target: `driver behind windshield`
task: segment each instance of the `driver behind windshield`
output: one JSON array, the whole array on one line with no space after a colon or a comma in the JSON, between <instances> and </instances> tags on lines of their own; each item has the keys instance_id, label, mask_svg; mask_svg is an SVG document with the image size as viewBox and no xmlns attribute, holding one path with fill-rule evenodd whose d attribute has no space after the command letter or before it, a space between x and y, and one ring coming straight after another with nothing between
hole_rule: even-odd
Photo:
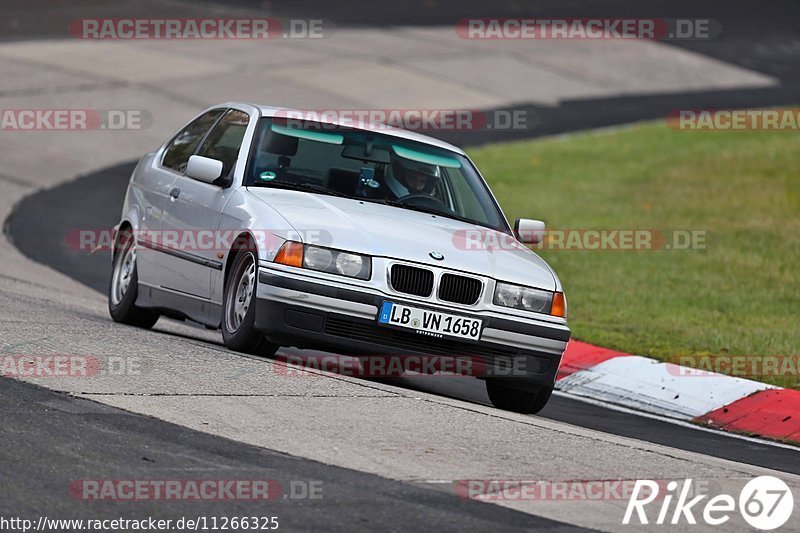
<instances>
[{"instance_id":1,"label":"driver behind windshield","mask_svg":"<svg viewBox=\"0 0 800 533\"><path fill-rule=\"evenodd\" d=\"M412 195L420 195L436 197L435 185L439 176L439 170L437 166L407 160L396 156L392 162L391 173L385 177L385 184L397 200Z\"/></svg>"}]
</instances>

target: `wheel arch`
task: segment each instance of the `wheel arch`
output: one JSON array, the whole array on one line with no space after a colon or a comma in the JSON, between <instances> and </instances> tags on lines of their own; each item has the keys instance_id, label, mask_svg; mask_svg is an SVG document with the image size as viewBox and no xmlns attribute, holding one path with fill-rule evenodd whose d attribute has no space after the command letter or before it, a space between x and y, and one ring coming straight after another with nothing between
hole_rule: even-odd
<instances>
[{"instance_id":1,"label":"wheel arch","mask_svg":"<svg viewBox=\"0 0 800 533\"><path fill-rule=\"evenodd\" d=\"M258 268L259 254L256 240L252 233L248 231L241 231L234 241L227 255L224 268L223 283L222 289L224 294L224 289L227 283L233 263L238 252L242 250L249 250L254 253L256 262L256 271Z\"/></svg>"},{"instance_id":2,"label":"wheel arch","mask_svg":"<svg viewBox=\"0 0 800 533\"><path fill-rule=\"evenodd\" d=\"M125 219L117 225L113 230L112 241L113 246L112 249L112 263L116 257L119 250L119 241L120 237L124 232L129 231L133 232L134 228L133 223L129 220Z\"/></svg>"}]
</instances>

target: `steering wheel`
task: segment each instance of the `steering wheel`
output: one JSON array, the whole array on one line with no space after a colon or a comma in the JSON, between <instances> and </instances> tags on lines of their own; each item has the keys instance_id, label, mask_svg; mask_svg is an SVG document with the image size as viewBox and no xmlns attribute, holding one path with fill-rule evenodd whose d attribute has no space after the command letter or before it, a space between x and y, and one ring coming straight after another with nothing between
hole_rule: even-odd
<instances>
[{"instance_id":1,"label":"steering wheel","mask_svg":"<svg viewBox=\"0 0 800 533\"><path fill-rule=\"evenodd\" d=\"M414 206L442 211L446 213L452 213L453 211L443 202L439 199L426 194L413 193L395 200L399 203Z\"/></svg>"}]
</instances>

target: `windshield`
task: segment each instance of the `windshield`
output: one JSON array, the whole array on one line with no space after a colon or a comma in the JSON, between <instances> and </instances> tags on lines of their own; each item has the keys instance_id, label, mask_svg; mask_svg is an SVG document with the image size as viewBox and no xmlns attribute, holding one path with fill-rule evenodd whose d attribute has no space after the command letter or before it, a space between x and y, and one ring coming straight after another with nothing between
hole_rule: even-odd
<instances>
[{"instance_id":1,"label":"windshield","mask_svg":"<svg viewBox=\"0 0 800 533\"><path fill-rule=\"evenodd\" d=\"M244 185L293 189L382 203L401 208L432 213L508 232L506 222L482 179L465 156L429 145L375 132L339 127L328 124L303 122L302 128L284 119L262 118L254 139Z\"/></svg>"}]
</instances>

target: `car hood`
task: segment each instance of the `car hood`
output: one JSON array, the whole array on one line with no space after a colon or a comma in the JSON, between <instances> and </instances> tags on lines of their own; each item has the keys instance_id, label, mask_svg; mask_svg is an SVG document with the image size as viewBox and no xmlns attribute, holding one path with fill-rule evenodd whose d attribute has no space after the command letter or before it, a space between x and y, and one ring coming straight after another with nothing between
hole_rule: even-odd
<instances>
[{"instance_id":1,"label":"car hood","mask_svg":"<svg viewBox=\"0 0 800 533\"><path fill-rule=\"evenodd\" d=\"M499 280L556 291L555 277L547 263L536 254L504 233L461 221L382 204L326 195L279 189L249 187L248 191L254 196L276 210L302 237L305 242L370 255L404 260L491 277ZM445 259L437 261L430 256L431 251L441 253Z\"/></svg>"}]
</instances>

